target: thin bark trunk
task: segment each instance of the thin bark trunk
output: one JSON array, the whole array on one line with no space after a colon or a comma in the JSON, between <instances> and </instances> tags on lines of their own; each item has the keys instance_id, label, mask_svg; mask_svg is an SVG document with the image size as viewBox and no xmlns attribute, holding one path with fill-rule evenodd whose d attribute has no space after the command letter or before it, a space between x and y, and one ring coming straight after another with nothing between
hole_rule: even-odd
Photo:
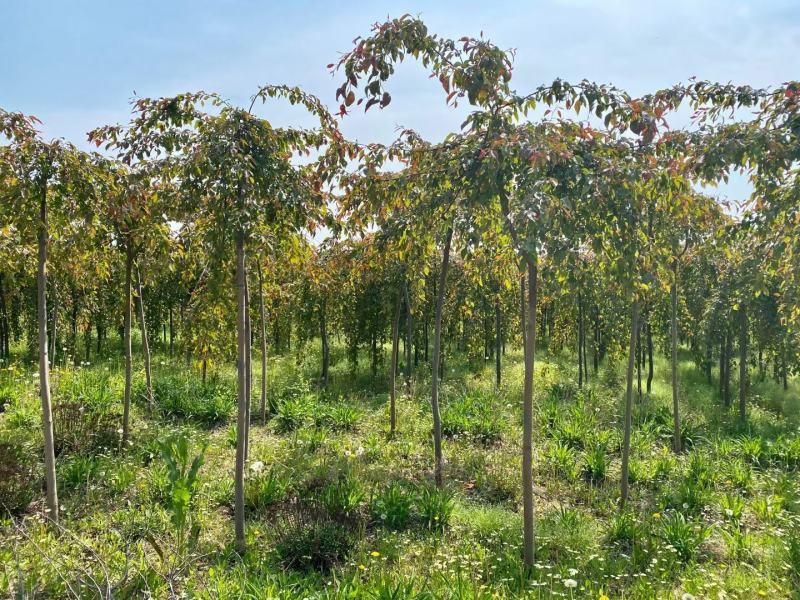
<instances>
[{"instance_id":1,"label":"thin bark trunk","mask_svg":"<svg viewBox=\"0 0 800 600\"><path fill-rule=\"evenodd\" d=\"M577 296L578 314L578 348L579 384L580 389L583 385L583 319L581 297L579 292Z\"/></svg>"},{"instance_id":2,"label":"thin bark trunk","mask_svg":"<svg viewBox=\"0 0 800 600\"><path fill-rule=\"evenodd\" d=\"M90 320L86 325L84 332L85 355L84 359L87 364L90 362L91 344L91 340L92 324Z\"/></svg>"},{"instance_id":3,"label":"thin bark trunk","mask_svg":"<svg viewBox=\"0 0 800 600\"><path fill-rule=\"evenodd\" d=\"M677 322L677 314L678 294L677 289L678 269L676 264L673 269L673 281L670 288L671 308L670 316L671 344L671 374L673 414L673 449L676 454L682 452L681 441L681 420L679 406L679 390L677 356L678 337Z\"/></svg>"},{"instance_id":4,"label":"thin bark trunk","mask_svg":"<svg viewBox=\"0 0 800 600\"><path fill-rule=\"evenodd\" d=\"M245 549L244 476L247 405L246 387L247 383L246 370L246 347L247 343L246 312L246 303L244 237L243 231L239 230L236 234L235 246L236 262L237 333L237 427L235 473L235 537L237 550L243 553Z\"/></svg>"},{"instance_id":5,"label":"thin bark trunk","mask_svg":"<svg viewBox=\"0 0 800 600\"><path fill-rule=\"evenodd\" d=\"M249 287L248 274L245 267L245 319L246 333L245 337L246 347L245 362L246 384L246 408L245 431L245 437L244 441L245 449L244 457L247 461L249 457L249 437L251 417L252 366L252 327L250 313L250 308Z\"/></svg>"},{"instance_id":6,"label":"thin bark trunk","mask_svg":"<svg viewBox=\"0 0 800 600\"><path fill-rule=\"evenodd\" d=\"M784 391L788 390L788 377L787 354L786 341L785 338L782 342L781 372L782 384Z\"/></svg>"},{"instance_id":7,"label":"thin bark trunk","mask_svg":"<svg viewBox=\"0 0 800 600\"><path fill-rule=\"evenodd\" d=\"M47 307L46 296L47 276L46 272L48 232L46 198L46 191L42 190L40 205L40 221L38 227L38 262L37 285L37 311L38 331L40 395L42 410L42 423L44 443L44 454L46 489L46 501L48 509L48 516L53 522L58 523L59 517L59 511L56 476L51 397L49 378L49 363L47 343Z\"/></svg>"},{"instance_id":8,"label":"thin bark trunk","mask_svg":"<svg viewBox=\"0 0 800 600\"><path fill-rule=\"evenodd\" d=\"M125 246L125 289L124 293L125 301L124 310L123 343L125 358L125 378L123 424L122 442L123 448L127 448L129 437L129 427L131 403L132 379L132 356L131 333L132 309L132 283L133 249L131 240L127 238Z\"/></svg>"},{"instance_id":9,"label":"thin bark trunk","mask_svg":"<svg viewBox=\"0 0 800 600\"><path fill-rule=\"evenodd\" d=\"M52 309L52 330L50 333L50 353L49 358L53 366L55 366L57 357L57 341L58 323L59 299L55 282L53 280L52 287L53 304Z\"/></svg>"},{"instance_id":10,"label":"thin bark trunk","mask_svg":"<svg viewBox=\"0 0 800 600\"><path fill-rule=\"evenodd\" d=\"M582 323L582 350L583 362L584 380L588 385L590 376L588 366L587 343L587 321L585 308L582 304L582 315L581 319Z\"/></svg>"},{"instance_id":11,"label":"thin bark trunk","mask_svg":"<svg viewBox=\"0 0 800 600\"><path fill-rule=\"evenodd\" d=\"M329 363L330 359L326 315L326 305L324 301L320 307L320 325L321 347L321 357L322 363L321 375L322 387L327 388L329 380Z\"/></svg>"},{"instance_id":12,"label":"thin bark trunk","mask_svg":"<svg viewBox=\"0 0 800 600\"><path fill-rule=\"evenodd\" d=\"M719 357L719 396L722 403L725 403L724 385L725 373L725 357L726 337L724 331L720 340Z\"/></svg>"},{"instance_id":13,"label":"thin bark trunk","mask_svg":"<svg viewBox=\"0 0 800 600\"><path fill-rule=\"evenodd\" d=\"M620 504L623 508L628 498L629 486L628 480L633 402L633 380L638 331L639 327L639 300L634 300L631 307L631 323L627 370L626 375L626 399L624 421L624 435L622 453L621 485Z\"/></svg>"},{"instance_id":14,"label":"thin bark trunk","mask_svg":"<svg viewBox=\"0 0 800 600\"><path fill-rule=\"evenodd\" d=\"M174 322L173 309L170 305L169 310L169 356L172 357L174 353L174 341L175 337Z\"/></svg>"},{"instance_id":15,"label":"thin bark trunk","mask_svg":"<svg viewBox=\"0 0 800 600\"><path fill-rule=\"evenodd\" d=\"M8 329L9 329L5 304L5 295L3 282L4 278L3 273L0 273L0 359L8 358L9 356L6 350L7 349Z\"/></svg>"},{"instance_id":16,"label":"thin bark trunk","mask_svg":"<svg viewBox=\"0 0 800 600\"><path fill-rule=\"evenodd\" d=\"M260 263L256 263L259 285L259 303L260 315L261 337L261 388L260 405L260 414L262 425L266 425L267 399L267 365L268 357L266 322L263 275Z\"/></svg>"},{"instance_id":17,"label":"thin bark trunk","mask_svg":"<svg viewBox=\"0 0 800 600\"><path fill-rule=\"evenodd\" d=\"M501 360L502 342L501 319L501 310L499 294L495 299L495 359L496 381L496 385L499 389L501 382Z\"/></svg>"},{"instance_id":18,"label":"thin bark trunk","mask_svg":"<svg viewBox=\"0 0 800 600\"><path fill-rule=\"evenodd\" d=\"M641 402L642 398L642 368L643 356L641 340L641 323L636 332L636 361L637 383L637 387L638 401Z\"/></svg>"},{"instance_id":19,"label":"thin bark trunk","mask_svg":"<svg viewBox=\"0 0 800 600\"><path fill-rule=\"evenodd\" d=\"M151 359L146 322L142 288L141 275L137 267L136 291L139 302L139 317L143 349L143 353L146 381L146 386L148 410L152 415L154 407L154 397L152 380Z\"/></svg>"},{"instance_id":20,"label":"thin bark trunk","mask_svg":"<svg viewBox=\"0 0 800 600\"><path fill-rule=\"evenodd\" d=\"M401 311L402 290L398 290L395 306L395 313L392 325L392 349L390 369L390 380L389 384L390 392L390 434L393 436L396 430L396 376L399 345L399 331Z\"/></svg>"},{"instance_id":21,"label":"thin bark trunk","mask_svg":"<svg viewBox=\"0 0 800 600\"><path fill-rule=\"evenodd\" d=\"M526 298L525 287L526 279L524 271L521 278L521 303L520 308L521 310L520 314L522 338L523 354L524 360L526 360L528 348L527 345L527 337L526 314L527 309L526 304Z\"/></svg>"},{"instance_id":22,"label":"thin bark trunk","mask_svg":"<svg viewBox=\"0 0 800 600\"><path fill-rule=\"evenodd\" d=\"M733 333L729 330L726 334L725 361L725 376L723 384L724 394L724 402L726 407L731 406L730 383L731 362L732 348L732 341Z\"/></svg>"},{"instance_id":23,"label":"thin bark trunk","mask_svg":"<svg viewBox=\"0 0 800 600\"><path fill-rule=\"evenodd\" d=\"M410 388L411 380L411 369L413 337L413 320L411 308L410 293L408 281L406 278L403 288L406 308L406 333L405 382L407 392Z\"/></svg>"},{"instance_id":24,"label":"thin bark trunk","mask_svg":"<svg viewBox=\"0 0 800 600\"><path fill-rule=\"evenodd\" d=\"M436 301L435 316L434 342L432 356L432 381L431 404L433 417L435 466L434 470L436 486L441 487L443 482L442 465L441 430L441 422L438 398L439 388L439 373L441 362L441 341L442 315L447 275L449 264L450 252L453 233L453 229L450 225L446 233Z\"/></svg>"},{"instance_id":25,"label":"thin bark trunk","mask_svg":"<svg viewBox=\"0 0 800 600\"><path fill-rule=\"evenodd\" d=\"M652 391L652 384L654 376L654 352L652 332L649 316L646 325L646 334L647 354L648 370L647 374L646 391L649 396Z\"/></svg>"},{"instance_id":26,"label":"thin bark trunk","mask_svg":"<svg viewBox=\"0 0 800 600\"><path fill-rule=\"evenodd\" d=\"M524 372L522 462L523 506L524 563L529 569L534 565L535 557L535 544L533 490L532 453L534 376L536 339L536 321L537 301L538 257L534 256L528 261L528 282L529 286L527 319L526 320Z\"/></svg>"},{"instance_id":27,"label":"thin bark trunk","mask_svg":"<svg viewBox=\"0 0 800 600\"><path fill-rule=\"evenodd\" d=\"M738 406L740 422L744 423L746 420L746 404L747 382L747 364L748 342L748 319L746 306L743 302L740 307L739 360L739 404Z\"/></svg>"},{"instance_id":28,"label":"thin bark trunk","mask_svg":"<svg viewBox=\"0 0 800 600\"><path fill-rule=\"evenodd\" d=\"M593 370L596 375L599 367L599 356L600 348L599 350L600 339L599 316L599 311L596 305L594 310L593 333Z\"/></svg>"}]
</instances>

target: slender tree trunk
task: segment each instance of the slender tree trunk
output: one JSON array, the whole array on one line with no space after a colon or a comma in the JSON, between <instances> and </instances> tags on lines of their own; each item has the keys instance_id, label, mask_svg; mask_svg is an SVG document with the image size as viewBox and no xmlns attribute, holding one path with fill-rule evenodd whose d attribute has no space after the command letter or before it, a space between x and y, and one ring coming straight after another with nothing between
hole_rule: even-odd
<instances>
[{"instance_id":1,"label":"slender tree trunk","mask_svg":"<svg viewBox=\"0 0 800 600\"><path fill-rule=\"evenodd\" d=\"M429 345L430 347L429 338L429 327L427 315L423 323L423 324L424 360L425 362L429 362Z\"/></svg>"},{"instance_id":2,"label":"slender tree trunk","mask_svg":"<svg viewBox=\"0 0 800 600\"><path fill-rule=\"evenodd\" d=\"M636 332L636 361L637 383L637 387L638 401L641 402L642 398L642 368L643 356L641 340L641 323L639 323L639 327Z\"/></svg>"},{"instance_id":3,"label":"slender tree trunk","mask_svg":"<svg viewBox=\"0 0 800 600\"><path fill-rule=\"evenodd\" d=\"M249 437L251 417L252 366L252 327L250 313L250 303L248 274L245 266L245 325L246 329L245 338L246 345L245 346L245 363L246 385L245 389L246 397L246 416L245 420L244 457L246 461L249 457Z\"/></svg>"},{"instance_id":4,"label":"slender tree trunk","mask_svg":"<svg viewBox=\"0 0 800 600\"><path fill-rule=\"evenodd\" d=\"M329 351L329 344L326 317L326 303L323 301L320 307L320 326L322 370L321 375L322 387L327 388L329 380L329 362L330 358Z\"/></svg>"},{"instance_id":5,"label":"slender tree trunk","mask_svg":"<svg viewBox=\"0 0 800 600\"><path fill-rule=\"evenodd\" d=\"M431 404L433 417L435 466L434 470L436 486L441 487L443 483L442 460L441 422L438 398L439 388L439 373L441 362L441 340L442 316L447 274L448 270L453 230L451 225L446 232L436 301L435 316L434 342L432 356L432 381Z\"/></svg>"},{"instance_id":6,"label":"slender tree trunk","mask_svg":"<svg viewBox=\"0 0 800 600\"><path fill-rule=\"evenodd\" d=\"M747 382L747 364L748 342L748 322L747 309L745 303L740 303L740 313L739 358L739 402L738 409L740 422L744 423L746 420L746 404Z\"/></svg>"},{"instance_id":7,"label":"slender tree trunk","mask_svg":"<svg viewBox=\"0 0 800 600\"><path fill-rule=\"evenodd\" d=\"M682 452L681 441L681 422L679 402L679 385L678 376L677 353L678 340L677 319L678 294L677 290L678 269L677 264L673 267L673 281L670 288L671 308L670 315L671 345L671 370L673 421L673 448L676 454Z\"/></svg>"},{"instance_id":8,"label":"slender tree trunk","mask_svg":"<svg viewBox=\"0 0 800 600\"><path fill-rule=\"evenodd\" d=\"M536 327L538 268L538 257L534 256L527 259L528 267L528 278L529 290L527 308L526 331L524 337L525 350L524 355L523 419L522 460L524 563L529 569L534 565L535 555L534 508L533 489L533 455L532 450L534 375L536 343Z\"/></svg>"},{"instance_id":9,"label":"slender tree trunk","mask_svg":"<svg viewBox=\"0 0 800 600\"><path fill-rule=\"evenodd\" d=\"M46 500L48 511L48 516L53 522L58 523L59 517L59 510L56 475L51 398L49 378L49 363L47 341L47 304L46 300L47 280L46 272L48 232L46 198L46 191L42 190L40 202L40 220L38 226L38 262L37 285L37 315L38 327L40 395L42 410L42 423L44 443L44 456L46 487Z\"/></svg>"},{"instance_id":10,"label":"slender tree trunk","mask_svg":"<svg viewBox=\"0 0 800 600\"><path fill-rule=\"evenodd\" d=\"M393 437L396 431L396 376L399 346L399 333L401 310L402 290L398 289L395 307L395 312L394 319L392 323L392 349L390 369L390 380L389 384L390 392L390 433Z\"/></svg>"},{"instance_id":11,"label":"slender tree trunk","mask_svg":"<svg viewBox=\"0 0 800 600\"><path fill-rule=\"evenodd\" d=\"M646 333L647 355L648 368L646 386L646 391L649 396L652 391L652 383L654 376L654 352L652 332L649 315L646 324Z\"/></svg>"},{"instance_id":12,"label":"slender tree trunk","mask_svg":"<svg viewBox=\"0 0 800 600\"><path fill-rule=\"evenodd\" d=\"M787 352L787 347L785 337L782 342L781 374L782 384L784 391L788 390L788 375Z\"/></svg>"},{"instance_id":13,"label":"slender tree trunk","mask_svg":"<svg viewBox=\"0 0 800 600\"><path fill-rule=\"evenodd\" d=\"M525 287L526 279L524 271L521 277L521 291L520 318L522 337L523 355L525 361L527 358L527 353L528 349L527 342L527 334L526 315L527 309Z\"/></svg>"},{"instance_id":14,"label":"slender tree trunk","mask_svg":"<svg viewBox=\"0 0 800 600\"><path fill-rule=\"evenodd\" d=\"M593 370L596 375L599 367L600 349L600 337L599 314L599 309L595 306L594 324L593 347Z\"/></svg>"},{"instance_id":15,"label":"slender tree trunk","mask_svg":"<svg viewBox=\"0 0 800 600\"><path fill-rule=\"evenodd\" d=\"M622 453L621 486L620 504L623 508L628 498L629 486L628 478L629 472L630 447L633 403L633 380L637 341L637 335L639 327L639 300L634 300L631 307L631 321L630 338L626 379L626 399L624 421L624 435Z\"/></svg>"},{"instance_id":16,"label":"slender tree trunk","mask_svg":"<svg viewBox=\"0 0 800 600\"><path fill-rule=\"evenodd\" d=\"M71 286L71 314L70 318L71 336L71 345L72 361L74 365L77 365L79 361L78 356L78 324L77 326L79 307L78 296L74 286Z\"/></svg>"},{"instance_id":17,"label":"slender tree trunk","mask_svg":"<svg viewBox=\"0 0 800 600\"><path fill-rule=\"evenodd\" d=\"M413 318L411 308L411 301L408 281L406 278L403 288L406 310L406 335L405 378L406 390L409 391L411 382L412 353L413 337Z\"/></svg>"},{"instance_id":18,"label":"slender tree trunk","mask_svg":"<svg viewBox=\"0 0 800 600\"><path fill-rule=\"evenodd\" d=\"M730 381L732 346L732 341L733 333L729 330L726 334L725 361L724 395L725 406L728 407L731 405Z\"/></svg>"},{"instance_id":19,"label":"slender tree trunk","mask_svg":"<svg viewBox=\"0 0 800 600\"><path fill-rule=\"evenodd\" d=\"M59 302L59 298L55 281L52 281L52 288L53 303L52 310L52 330L50 334L50 354L49 359L52 365L55 366L57 359L57 342L58 322Z\"/></svg>"},{"instance_id":20,"label":"slender tree trunk","mask_svg":"<svg viewBox=\"0 0 800 600\"><path fill-rule=\"evenodd\" d=\"M125 263L125 292L123 344L125 357L125 378L123 424L122 442L123 448L127 448L129 437L129 427L131 403L132 381L132 356L131 333L132 309L132 283L133 249L131 240L127 239L125 245L126 258Z\"/></svg>"},{"instance_id":21,"label":"slender tree trunk","mask_svg":"<svg viewBox=\"0 0 800 600\"><path fill-rule=\"evenodd\" d=\"M151 359L147 329L146 325L145 310L143 299L141 276L137 267L136 291L139 302L139 317L143 349L143 353L146 381L146 389L147 395L148 411L152 414L154 407L154 399L151 364Z\"/></svg>"},{"instance_id":22,"label":"slender tree trunk","mask_svg":"<svg viewBox=\"0 0 800 600\"><path fill-rule=\"evenodd\" d=\"M585 307L582 307L581 319L582 323L582 329L581 333L582 343L582 352L583 364L584 380L588 385L590 376L588 367L587 344L587 323Z\"/></svg>"},{"instance_id":23,"label":"slender tree trunk","mask_svg":"<svg viewBox=\"0 0 800 600\"><path fill-rule=\"evenodd\" d=\"M237 230L235 244L236 264L237 329L237 401L238 407L235 470L235 530L236 548L240 553L245 551L244 472L246 446L247 393L246 358L247 335L246 314L246 279L244 245L244 234L242 230Z\"/></svg>"},{"instance_id":24,"label":"slender tree trunk","mask_svg":"<svg viewBox=\"0 0 800 600\"><path fill-rule=\"evenodd\" d=\"M4 278L3 273L0 273L0 359L9 358L9 354L6 352L8 335L9 335L8 328L9 330L5 300L5 294L3 282Z\"/></svg>"},{"instance_id":25,"label":"slender tree trunk","mask_svg":"<svg viewBox=\"0 0 800 600\"><path fill-rule=\"evenodd\" d=\"M85 352L84 359L86 363L90 363L91 344L91 340L92 324L90 320L86 325L84 332L84 343L85 347L84 350Z\"/></svg>"},{"instance_id":26,"label":"slender tree trunk","mask_svg":"<svg viewBox=\"0 0 800 600\"><path fill-rule=\"evenodd\" d=\"M173 308L170 305L169 310L169 356L172 357L174 353L174 341L175 337L174 320Z\"/></svg>"},{"instance_id":27,"label":"slender tree trunk","mask_svg":"<svg viewBox=\"0 0 800 600\"><path fill-rule=\"evenodd\" d=\"M207 358L204 356L202 359L201 367L202 375L202 384L205 386L207 383Z\"/></svg>"},{"instance_id":28,"label":"slender tree trunk","mask_svg":"<svg viewBox=\"0 0 800 600\"><path fill-rule=\"evenodd\" d=\"M266 316L264 294L264 290L263 275L260 262L256 263L259 285L259 303L261 334L260 338L261 344L261 385L260 408L260 413L262 425L266 425L267 399L267 367L268 355L266 323Z\"/></svg>"},{"instance_id":29,"label":"slender tree trunk","mask_svg":"<svg viewBox=\"0 0 800 600\"><path fill-rule=\"evenodd\" d=\"M502 347L501 310L499 294L495 299L495 359L496 381L496 385L499 389L501 382L501 355Z\"/></svg>"},{"instance_id":30,"label":"slender tree trunk","mask_svg":"<svg viewBox=\"0 0 800 600\"><path fill-rule=\"evenodd\" d=\"M581 296L579 292L577 296L578 319L577 317L578 325L578 348L579 384L580 389L583 385L583 320Z\"/></svg>"},{"instance_id":31,"label":"slender tree trunk","mask_svg":"<svg viewBox=\"0 0 800 600\"><path fill-rule=\"evenodd\" d=\"M725 403L724 383L725 377L725 367L726 363L725 359L726 337L724 330L720 341L719 356L719 396L722 403Z\"/></svg>"},{"instance_id":32,"label":"slender tree trunk","mask_svg":"<svg viewBox=\"0 0 800 600\"><path fill-rule=\"evenodd\" d=\"M711 338L711 334L709 333L706 338L706 352L705 369L707 382L710 386L712 383L712 375L713 353L713 348Z\"/></svg>"}]
</instances>

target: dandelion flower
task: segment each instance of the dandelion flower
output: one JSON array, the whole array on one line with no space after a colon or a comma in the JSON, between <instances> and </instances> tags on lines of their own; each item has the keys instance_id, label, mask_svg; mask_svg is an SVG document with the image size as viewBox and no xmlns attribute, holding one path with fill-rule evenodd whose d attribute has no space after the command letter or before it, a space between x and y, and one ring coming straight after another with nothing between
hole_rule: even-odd
<instances>
[{"instance_id":1,"label":"dandelion flower","mask_svg":"<svg viewBox=\"0 0 800 600\"><path fill-rule=\"evenodd\" d=\"M373 551L369 554L373 557L378 557L380 556L380 552L376 551Z\"/></svg>"},{"instance_id":2,"label":"dandelion flower","mask_svg":"<svg viewBox=\"0 0 800 600\"><path fill-rule=\"evenodd\" d=\"M563 580L563 583L566 588L572 589L577 587L577 581L574 579L568 578Z\"/></svg>"}]
</instances>

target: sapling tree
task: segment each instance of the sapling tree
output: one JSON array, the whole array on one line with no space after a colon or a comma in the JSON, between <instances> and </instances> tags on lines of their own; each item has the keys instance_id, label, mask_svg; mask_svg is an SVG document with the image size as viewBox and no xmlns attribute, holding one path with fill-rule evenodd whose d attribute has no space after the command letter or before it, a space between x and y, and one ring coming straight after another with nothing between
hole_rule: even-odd
<instances>
[{"instance_id":1,"label":"sapling tree","mask_svg":"<svg viewBox=\"0 0 800 600\"><path fill-rule=\"evenodd\" d=\"M0 148L0 167L4 183L0 211L0 218L7 223L12 222L22 236L35 236L38 251L37 274L37 321L39 361L39 394L41 399L47 508L49 519L58 523L59 513L54 448L47 326L47 271L50 230L49 221L52 215L69 215L69 219L80 219L88 234L98 226L94 204L94 183L96 176L94 165L89 156L61 140L46 142L41 139L35 128L39 122L36 118L0 110L0 134L10 142Z\"/></svg>"}]
</instances>

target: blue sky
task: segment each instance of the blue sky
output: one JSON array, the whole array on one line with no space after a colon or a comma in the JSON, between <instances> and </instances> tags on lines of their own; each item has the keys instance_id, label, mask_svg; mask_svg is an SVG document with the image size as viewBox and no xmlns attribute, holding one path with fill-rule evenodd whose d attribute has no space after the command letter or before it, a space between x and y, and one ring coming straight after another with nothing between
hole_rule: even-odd
<instances>
[{"instance_id":1,"label":"blue sky","mask_svg":"<svg viewBox=\"0 0 800 600\"><path fill-rule=\"evenodd\" d=\"M367 33L372 22L407 12L420 15L432 31L448 36L484 34L501 47L517 49L513 86L522 92L556 77L612 83L637 95L686 80L689 76L763 86L800 78L800 0L578 0L382 2L206 0L68 1L7 0L0 5L0 57L0 106L39 116L47 137L64 137L86 148L85 132L100 124L127 121L132 96L161 96L201 89L218 92L232 101L244 104L260 83L284 83L303 86L333 106L336 85L325 67L351 46L353 37ZM390 87L394 99L388 110L352 114L343 125L346 135L364 140L389 141L399 125L413 127L433 141L458 128L464 113L445 107L439 84L427 78L421 67L412 63L402 66ZM262 114L277 124L313 124L300 110L270 103ZM721 193L740 198L748 191L743 181L735 182Z\"/></svg>"}]
</instances>

